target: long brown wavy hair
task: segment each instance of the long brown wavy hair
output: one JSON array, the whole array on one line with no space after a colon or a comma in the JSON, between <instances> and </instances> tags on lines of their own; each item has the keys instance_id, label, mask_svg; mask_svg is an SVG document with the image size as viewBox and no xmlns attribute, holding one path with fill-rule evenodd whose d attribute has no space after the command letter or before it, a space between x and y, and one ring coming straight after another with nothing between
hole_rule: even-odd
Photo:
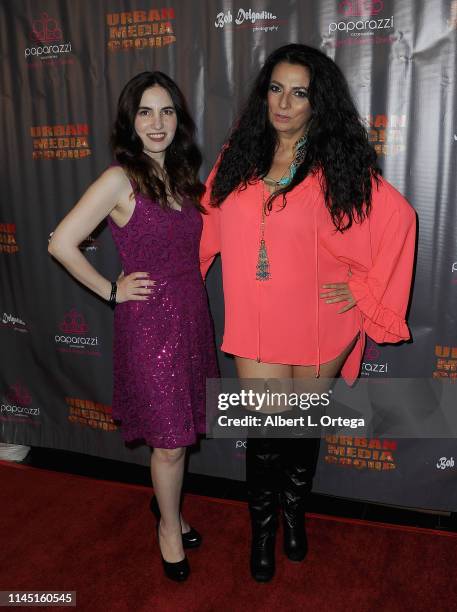
<instances>
[{"instance_id":1,"label":"long brown wavy hair","mask_svg":"<svg viewBox=\"0 0 457 612\"><path fill-rule=\"evenodd\" d=\"M184 96L174 81L161 71L146 71L137 75L126 84L119 97L117 113L111 136L111 144L115 158L136 185L139 191L160 203L163 208L168 207L167 196L167 184L158 176L156 163L143 150L143 144L134 127L135 119L144 91L156 85L163 87L170 94L177 116L177 127L175 135L165 154L164 166L168 179L168 188L174 198L179 200L187 196L198 210L202 210L200 200L205 191L205 186L200 180L198 174L202 161L201 153L195 142L196 127L189 113Z\"/></svg>"}]
</instances>

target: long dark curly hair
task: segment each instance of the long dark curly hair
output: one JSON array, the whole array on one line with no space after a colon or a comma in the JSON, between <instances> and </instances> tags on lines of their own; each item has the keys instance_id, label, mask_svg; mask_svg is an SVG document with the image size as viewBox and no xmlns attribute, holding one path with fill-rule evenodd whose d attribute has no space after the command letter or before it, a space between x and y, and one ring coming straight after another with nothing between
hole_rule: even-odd
<instances>
[{"instance_id":1,"label":"long dark curly hair","mask_svg":"<svg viewBox=\"0 0 457 612\"><path fill-rule=\"evenodd\" d=\"M267 208L271 212L273 200L281 196L285 207L287 193L303 181L309 173L318 173L325 201L337 230L342 231L349 229L354 221L361 221L370 213L372 190L372 177L377 181L381 172L376 161L376 152L369 142L367 132L352 100L345 77L335 63L319 50L300 44L288 44L272 52L261 69L246 103L222 151L219 165L212 185L211 204L218 207L235 189L245 189L247 185L266 176L270 169L278 143L278 136L268 117L267 96L273 70L278 63L285 62L304 66L310 71L310 83L308 93L312 114L308 124L306 152L304 160L298 167L295 176L289 185L273 193L267 201Z\"/></svg>"},{"instance_id":2,"label":"long dark curly hair","mask_svg":"<svg viewBox=\"0 0 457 612\"><path fill-rule=\"evenodd\" d=\"M200 200L206 188L200 180L198 174L202 161L201 153L195 142L195 125L189 113L184 96L174 81L161 71L146 71L137 75L126 84L120 95L116 117L111 136L111 144L115 158L124 169L137 186L138 190L159 202L163 207L167 207L167 187L162 179L158 176L156 163L143 150L143 144L134 127L135 119L144 91L156 85L163 87L170 94L177 116L177 128L173 141L165 152L164 168L166 172L169 192L177 199L187 196L199 210L202 210Z\"/></svg>"}]
</instances>

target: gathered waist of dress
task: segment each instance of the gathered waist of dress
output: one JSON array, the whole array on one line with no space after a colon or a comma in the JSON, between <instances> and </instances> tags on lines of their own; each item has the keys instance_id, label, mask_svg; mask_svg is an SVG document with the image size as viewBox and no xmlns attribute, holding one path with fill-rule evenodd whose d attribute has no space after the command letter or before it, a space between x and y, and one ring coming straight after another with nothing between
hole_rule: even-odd
<instances>
[{"instance_id":1,"label":"gathered waist of dress","mask_svg":"<svg viewBox=\"0 0 457 612\"><path fill-rule=\"evenodd\" d=\"M130 271L124 270L125 276L133 272L138 271L145 271L149 273L151 280L160 281L168 281L178 279L182 280L183 277L188 276L193 278L197 276L201 278L201 274L199 266L182 270L178 270L180 271L165 273L156 273L155 271L138 269Z\"/></svg>"}]
</instances>

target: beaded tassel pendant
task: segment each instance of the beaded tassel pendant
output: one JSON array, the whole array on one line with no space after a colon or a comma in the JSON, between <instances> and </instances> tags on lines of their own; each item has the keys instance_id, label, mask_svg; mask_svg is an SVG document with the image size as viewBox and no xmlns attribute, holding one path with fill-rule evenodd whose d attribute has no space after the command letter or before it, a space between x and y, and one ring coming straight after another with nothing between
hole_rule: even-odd
<instances>
[{"instance_id":1,"label":"beaded tassel pendant","mask_svg":"<svg viewBox=\"0 0 457 612\"><path fill-rule=\"evenodd\" d=\"M271 278L269 261L265 243L263 237L260 242L258 257L258 260L256 268L256 280L260 280L263 281L268 280Z\"/></svg>"},{"instance_id":2,"label":"beaded tassel pendant","mask_svg":"<svg viewBox=\"0 0 457 612\"><path fill-rule=\"evenodd\" d=\"M304 160L306 152L307 134L304 134L295 144L295 153L294 158L288 169L287 176L283 176L279 181L267 177L263 177L264 183L275 188L275 189L288 186L292 181L296 173L298 167ZM261 228L261 232L258 256L256 268L256 280L263 281L271 279L270 266L264 238L265 226L265 194L263 190L263 202Z\"/></svg>"}]
</instances>

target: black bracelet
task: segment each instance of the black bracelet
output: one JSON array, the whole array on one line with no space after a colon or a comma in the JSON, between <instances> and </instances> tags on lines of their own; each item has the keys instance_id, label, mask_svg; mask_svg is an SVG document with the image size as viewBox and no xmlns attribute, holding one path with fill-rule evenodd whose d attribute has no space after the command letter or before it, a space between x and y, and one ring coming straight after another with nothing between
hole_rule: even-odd
<instances>
[{"instance_id":1,"label":"black bracelet","mask_svg":"<svg viewBox=\"0 0 457 612\"><path fill-rule=\"evenodd\" d=\"M116 303L117 287L117 283L112 281L111 284L111 292L110 297L108 302L113 311L115 307L117 302Z\"/></svg>"}]
</instances>

